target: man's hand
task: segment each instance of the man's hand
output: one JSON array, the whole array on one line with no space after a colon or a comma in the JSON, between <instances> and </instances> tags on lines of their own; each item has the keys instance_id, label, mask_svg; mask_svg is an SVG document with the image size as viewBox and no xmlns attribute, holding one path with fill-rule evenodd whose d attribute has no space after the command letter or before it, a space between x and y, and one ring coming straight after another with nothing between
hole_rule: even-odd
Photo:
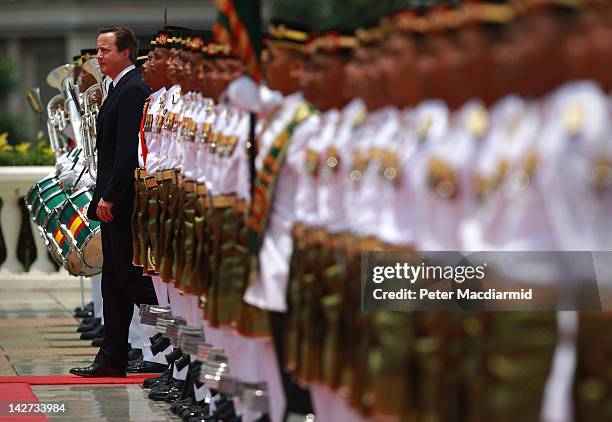
<instances>
[{"instance_id":1,"label":"man's hand","mask_svg":"<svg viewBox=\"0 0 612 422\"><path fill-rule=\"evenodd\" d=\"M111 222L113 218L112 209L113 203L105 201L104 199L100 199L96 210L96 214L101 221L107 223Z\"/></svg>"}]
</instances>

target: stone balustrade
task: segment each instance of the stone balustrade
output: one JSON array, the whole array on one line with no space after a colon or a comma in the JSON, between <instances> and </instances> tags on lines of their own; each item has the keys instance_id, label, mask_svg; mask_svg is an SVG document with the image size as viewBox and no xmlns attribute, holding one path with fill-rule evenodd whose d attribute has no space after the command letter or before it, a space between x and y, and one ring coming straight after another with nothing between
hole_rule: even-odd
<instances>
[{"instance_id":1,"label":"stone balustrade","mask_svg":"<svg viewBox=\"0 0 612 422\"><path fill-rule=\"evenodd\" d=\"M54 171L52 166L24 166L8 167L0 167L0 198L4 204L0 210L0 224L6 249L6 259L0 265L0 280L9 278L32 277L74 278L70 277L64 269L57 271L53 263L49 260L47 247L31 221L29 222L36 248L36 258L27 273L17 256L19 236L22 220L18 199L26 195L33 183Z\"/></svg>"}]
</instances>

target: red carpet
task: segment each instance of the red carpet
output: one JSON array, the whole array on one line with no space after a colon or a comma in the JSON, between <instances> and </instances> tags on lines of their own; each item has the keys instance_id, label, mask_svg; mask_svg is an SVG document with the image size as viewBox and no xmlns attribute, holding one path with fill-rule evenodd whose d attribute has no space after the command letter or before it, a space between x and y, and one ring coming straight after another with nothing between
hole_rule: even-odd
<instances>
[{"instance_id":1,"label":"red carpet","mask_svg":"<svg viewBox=\"0 0 612 422\"><path fill-rule=\"evenodd\" d=\"M0 388L3 384L12 383L23 383L31 385L57 385L80 384L142 384L145 379L158 376L160 374L128 374L126 378L111 377L91 378L81 377L70 374L69 375L51 376L0 376ZM0 401L4 399L0 395Z\"/></svg>"},{"instance_id":2,"label":"red carpet","mask_svg":"<svg viewBox=\"0 0 612 422\"><path fill-rule=\"evenodd\" d=\"M38 403L38 399L33 393L29 384L21 382L13 382L0 383L0 421L5 422L9 422L13 421L18 422L45 422L49 420L46 416L27 413L11 413L9 405L11 403L16 404L20 403L21 404ZM22 378L20 377L1 377L4 378Z\"/></svg>"}]
</instances>

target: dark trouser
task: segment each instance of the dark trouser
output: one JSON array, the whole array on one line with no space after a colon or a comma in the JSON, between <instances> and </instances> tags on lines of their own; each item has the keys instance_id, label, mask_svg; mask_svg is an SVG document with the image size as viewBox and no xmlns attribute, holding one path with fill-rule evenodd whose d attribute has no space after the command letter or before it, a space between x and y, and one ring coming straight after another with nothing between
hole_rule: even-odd
<instances>
[{"instance_id":1,"label":"dark trouser","mask_svg":"<svg viewBox=\"0 0 612 422\"><path fill-rule=\"evenodd\" d=\"M283 383L283 387L286 399L286 406L285 417L292 413L295 413L304 415L313 413L313 409L310 396L309 390L302 388L284 368L285 355L284 341L284 337L287 326L287 319L285 313L275 312L269 312L270 326Z\"/></svg>"},{"instance_id":2,"label":"dark trouser","mask_svg":"<svg viewBox=\"0 0 612 422\"><path fill-rule=\"evenodd\" d=\"M121 370L126 369L127 363L128 341L129 328L135 304L158 304L151 278L143 275L143 269L132 264L132 233L129 223L101 223L103 257L102 282L103 308L105 327L105 340L94 361Z\"/></svg>"}]
</instances>

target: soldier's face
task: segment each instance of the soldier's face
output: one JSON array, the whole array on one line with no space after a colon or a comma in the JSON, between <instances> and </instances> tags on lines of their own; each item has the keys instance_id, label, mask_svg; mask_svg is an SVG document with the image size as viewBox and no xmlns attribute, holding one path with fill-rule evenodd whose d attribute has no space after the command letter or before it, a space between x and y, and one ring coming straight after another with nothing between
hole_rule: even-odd
<instances>
[{"instance_id":1,"label":"soldier's face","mask_svg":"<svg viewBox=\"0 0 612 422\"><path fill-rule=\"evenodd\" d=\"M97 52L96 58L97 58L100 68L101 73L110 77L113 79L124 69L131 63L129 58L130 52L129 48L121 51L117 50L115 33L109 32L98 35L96 44Z\"/></svg>"},{"instance_id":2,"label":"soldier's face","mask_svg":"<svg viewBox=\"0 0 612 422\"><path fill-rule=\"evenodd\" d=\"M358 48L355 53L347 64L345 69L346 73L346 81L345 88L347 96L358 97L365 100L368 95L366 73L365 68L370 57L370 56L365 48Z\"/></svg>"},{"instance_id":3,"label":"soldier's face","mask_svg":"<svg viewBox=\"0 0 612 422\"><path fill-rule=\"evenodd\" d=\"M147 60L141 67L140 73L144 83L152 87L150 76L150 64L153 57L153 51L150 51L147 56Z\"/></svg>"},{"instance_id":4,"label":"soldier's face","mask_svg":"<svg viewBox=\"0 0 612 422\"><path fill-rule=\"evenodd\" d=\"M464 71L464 58L454 39L450 33L443 33L431 36L428 40L432 52L435 56L437 61L436 73L434 75L434 91L433 96L446 99L450 107L454 109L462 105L469 97L469 93L465 89L465 84L463 83Z\"/></svg>"},{"instance_id":5,"label":"soldier's face","mask_svg":"<svg viewBox=\"0 0 612 422\"><path fill-rule=\"evenodd\" d=\"M213 95L214 93L215 76L217 72L216 67L215 61L210 59L203 59L198 67L197 76L198 83L199 87L199 91L205 95L216 99L217 97Z\"/></svg>"},{"instance_id":6,"label":"soldier's face","mask_svg":"<svg viewBox=\"0 0 612 422\"><path fill-rule=\"evenodd\" d=\"M149 82L145 81L151 86L154 91L156 91L162 87L167 87L171 84L168 78L168 73L167 69L168 65L168 59L170 54L170 50L161 48L156 48L151 52L149 54L149 60L145 63L146 69L146 77Z\"/></svg>"},{"instance_id":7,"label":"soldier's face","mask_svg":"<svg viewBox=\"0 0 612 422\"><path fill-rule=\"evenodd\" d=\"M380 72L382 76L382 89L388 99L388 103L395 105L401 108L416 104L419 98L419 93L416 83L418 79L415 45L413 40L410 36L399 33L393 33L381 45L381 53L378 60Z\"/></svg>"},{"instance_id":8,"label":"soldier's face","mask_svg":"<svg viewBox=\"0 0 612 422\"><path fill-rule=\"evenodd\" d=\"M179 56L180 51L173 48L170 52L167 62L167 75L168 79L172 85L176 84L178 80L177 73L178 64Z\"/></svg>"},{"instance_id":9,"label":"soldier's face","mask_svg":"<svg viewBox=\"0 0 612 422\"><path fill-rule=\"evenodd\" d=\"M522 81L530 76L525 72L526 52L522 38L522 34L515 25L509 25L503 29L501 34L497 38L498 41L497 46L492 52L492 62L494 71L492 87L497 91L495 93L498 98L511 92L522 92Z\"/></svg>"},{"instance_id":10,"label":"soldier's face","mask_svg":"<svg viewBox=\"0 0 612 422\"><path fill-rule=\"evenodd\" d=\"M343 107L349 101L344 88L345 74L345 66L348 60L337 54L314 54L306 63L304 72L302 74L301 81L305 98L322 110L326 110Z\"/></svg>"},{"instance_id":11,"label":"soldier's face","mask_svg":"<svg viewBox=\"0 0 612 422\"><path fill-rule=\"evenodd\" d=\"M293 51L288 48L271 44L265 54L262 54L262 59L264 78L269 88L280 91L283 95L289 95L299 89L299 78L304 65L304 60L300 53Z\"/></svg>"},{"instance_id":12,"label":"soldier's face","mask_svg":"<svg viewBox=\"0 0 612 422\"><path fill-rule=\"evenodd\" d=\"M489 46L487 38L483 31L478 28L468 26L457 33L457 39L458 48L463 52L464 67L466 76L463 82L470 97L481 98L487 94L490 86L488 81L489 77L490 61Z\"/></svg>"},{"instance_id":13,"label":"soldier's face","mask_svg":"<svg viewBox=\"0 0 612 422\"><path fill-rule=\"evenodd\" d=\"M192 82L194 54L186 51L182 51L180 57L181 55L181 63L180 67L181 78L180 82L182 87L184 91L191 91L193 84Z\"/></svg>"},{"instance_id":14,"label":"soldier's face","mask_svg":"<svg viewBox=\"0 0 612 422\"><path fill-rule=\"evenodd\" d=\"M180 84L184 92L189 90L189 80L185 77L186 63L190 58L191 54L190 52L180 50L178 53L175 66L175 70L176 74L175 75L176 79L175 83Z\"/></svg>"},{"instance_id":15,"label":"soldier's face","mask_svg":"<svg viewBox=\"0 0 612 422\"><path fill-rule=\"evenodd\" d=\"M192 53L190 62L188 64L189 70L190 90L195 91L199 91L198 72L199 68L203 59L202 54Z\"/></svg>"}]
</instances>

